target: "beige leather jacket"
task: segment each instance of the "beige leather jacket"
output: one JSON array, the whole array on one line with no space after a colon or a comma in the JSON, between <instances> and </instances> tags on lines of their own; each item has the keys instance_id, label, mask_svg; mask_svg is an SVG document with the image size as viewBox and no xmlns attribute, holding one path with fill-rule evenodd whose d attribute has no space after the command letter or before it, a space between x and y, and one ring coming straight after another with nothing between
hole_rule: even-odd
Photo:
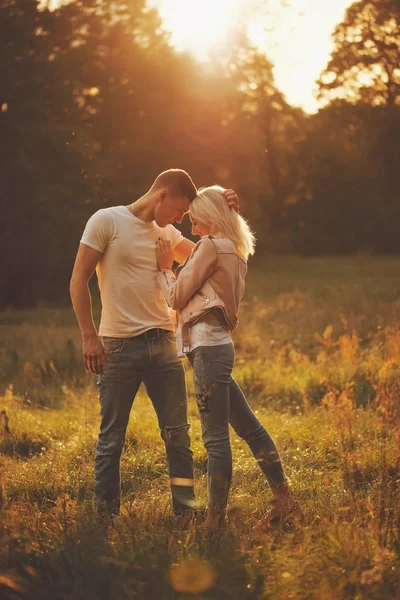
<instances>
[{"instance_id":1,"label":"beige leather jacket","mask_svg":"<svg viewBox=\"0 0 400 600\"><path fill-rule=\"evenodd\" d=\"M178 311L178 322L182 332L183 352L190 352L190 327L206 313L215 308L221 308L228 328L232 330L237 326L240 301L244 292L247 264L238 254L232 241L228 239L214 238L206 236L197 243L184 263L177 268L176 275L170 270L163 271L158 275L159 282L170 307Z\"/></svg>"}]
</instances>

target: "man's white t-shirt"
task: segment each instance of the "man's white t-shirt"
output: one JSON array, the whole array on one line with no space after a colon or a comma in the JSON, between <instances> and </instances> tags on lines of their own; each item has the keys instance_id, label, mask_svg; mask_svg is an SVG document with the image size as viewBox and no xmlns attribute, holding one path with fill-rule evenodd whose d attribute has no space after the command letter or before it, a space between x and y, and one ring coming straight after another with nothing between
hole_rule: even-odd
<instances>
[{"instance_id":1,"label":"man's white t-shirt","mask_svg":"<svg viewBox=\"0 0 400 600\"><path fill-rule=\"evenodd\" d=\"M156 253L156 240L161 237L170 241L173 248L183 240L181 232L171 225L161 228L154 222L145 222L132 214L126 206L99 209L88 221L80 242L103 253L96 269L101 298L102 310L99 335L113 337L132 337L140 334L151 328L161 328L172 331L174 330L167 304L157 280L158 271Z\"/></svg>"}]
</instances>

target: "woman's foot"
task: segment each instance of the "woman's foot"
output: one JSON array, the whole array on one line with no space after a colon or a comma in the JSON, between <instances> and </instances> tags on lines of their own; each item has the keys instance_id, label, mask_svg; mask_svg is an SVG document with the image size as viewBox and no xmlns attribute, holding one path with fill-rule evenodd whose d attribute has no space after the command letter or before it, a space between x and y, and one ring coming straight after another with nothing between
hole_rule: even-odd
<instances>
[{"instance_id":1,"label":"woman's foot","mask_svg":"<svg viewBox=\"0 0 400 600\"><path fill-rule=\"evenodd\" d=\"M287 482L284 483L272 488L273 496L272 502L273 507L266 512L261 519L258 525L259 528L275 527L284 525L289 518L303 518L303 514L299 505L292 492L291 491Z\"/></svg>"},{"instance_id":2,"label":"woman's foot","mask_svg":"<svg viewBox=\"0 0 400 600\"><path fill-rule=\"evenodd\" d=\"M206 518L203 527L204 531L209 534L212 534L223 529L226 525L226 509L208 507Z\"/></svg>"}]
</instances>

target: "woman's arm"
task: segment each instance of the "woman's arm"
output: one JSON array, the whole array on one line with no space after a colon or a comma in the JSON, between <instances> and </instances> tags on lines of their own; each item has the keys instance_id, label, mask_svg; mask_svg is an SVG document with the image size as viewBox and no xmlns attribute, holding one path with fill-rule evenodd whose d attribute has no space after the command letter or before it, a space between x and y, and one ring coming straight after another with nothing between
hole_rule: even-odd
<instances>
[{"instance_id":1,"label":"woman's arm","mask_svg":"<svg viewBox=\"0 0 400 600\"><path fill-rule=\"evenodd\" d=\"M176 310L180 310L185 306L196 291L200 289L203 283L209 276L214 269L217 261L217 255L215 246L210 238L203 238L194 248L190 257L186 265L181 270L177 279L171 270L170 257L166 261L162 258L169 252L168 243L163 240L159 241L157 253L159 265L162 270L158 277L159 282L163 290L166 299L170 307Z\"/></svg>"}]
</instances>

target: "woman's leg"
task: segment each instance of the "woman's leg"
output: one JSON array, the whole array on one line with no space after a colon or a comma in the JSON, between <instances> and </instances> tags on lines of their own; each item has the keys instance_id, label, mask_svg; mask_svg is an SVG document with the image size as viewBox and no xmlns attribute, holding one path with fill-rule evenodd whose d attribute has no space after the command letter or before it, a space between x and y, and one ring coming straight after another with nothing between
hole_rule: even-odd
<instances>
[{"instance_id":1,"label":"woman's leg","mask_svg":"<svg viewBox=\"0 0 400 600\"><path fill-rule=\"evenodd\" d=\"M226 509L227 501L232 475L232 457L229 436L229 393L234 354L232 344L203 347L197 348L190 353L189 358L193 368L195 390L201 421L203 441L208 455L207 477L209 514L224 514Z\"/></svg>"},{"instance_id":2,"label":"woman's leg","mask_svg":"<svg viewBox=\"0 0 400 600\"><path fill-rule=\"evenodd\" d=\"M267 511L261 520L260 526L264 527L283 523L295 510L300 518L302 513L290 489L277 448L266 430L259 421L249 405L244 395L236 381L232 379L230 386L230 423L235 431L248 444L260 467L267 479L273 494L273 508Z\"/></svg>"},{"instance_id":3,"label":"woman's leg","mask_svg":"<svg viewBox=\"0 0 400 600\"><path fill-rule=\"evenodd\" d=\"M230 392L230 423L237 434L246 441L272 489L285 483L286 478L278 451L271 437L255 415L248 403L242 391L233 378L229 388Z\"/></svg>"}]
</instances>

